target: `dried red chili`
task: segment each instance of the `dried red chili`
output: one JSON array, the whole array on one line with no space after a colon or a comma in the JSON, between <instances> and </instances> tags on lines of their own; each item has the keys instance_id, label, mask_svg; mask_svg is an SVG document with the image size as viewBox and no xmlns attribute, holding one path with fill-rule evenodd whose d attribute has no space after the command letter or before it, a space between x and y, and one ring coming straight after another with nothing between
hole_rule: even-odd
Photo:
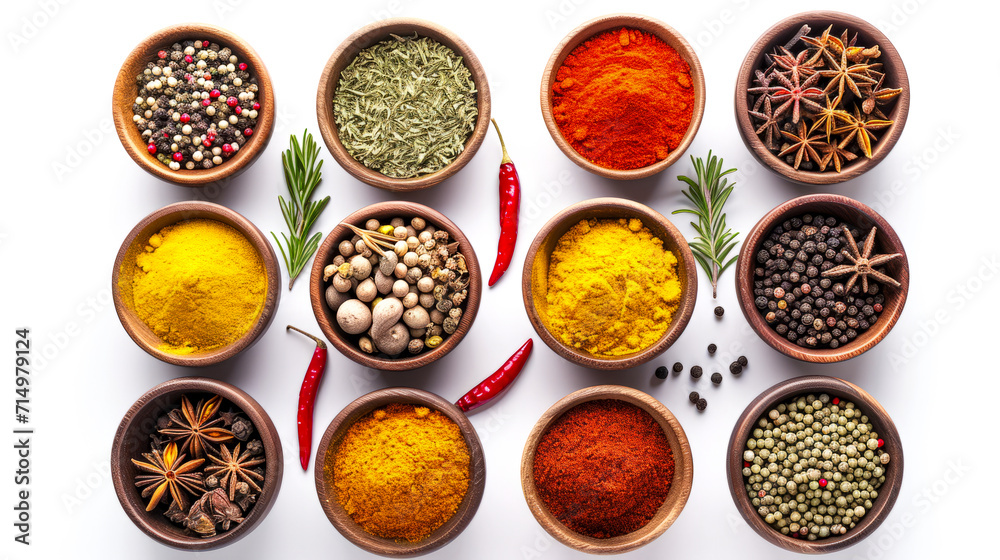
<instances>
[{"instance_id":1,"label":"dried red chili","mask_svg":"<svg viewBox=\"0 0 1000 560\"><path fill-rule=\"evenodd\" d=\"M674 458L663 429L648 413L637 406L620 400L605 399L585 402L569 410L553 423L539 441L533 461L533 476L540 498L552 514L571 530L596 538L609 538L633 532L647 524L665 501L674 475Z\"/></svg>"}]
</instances>

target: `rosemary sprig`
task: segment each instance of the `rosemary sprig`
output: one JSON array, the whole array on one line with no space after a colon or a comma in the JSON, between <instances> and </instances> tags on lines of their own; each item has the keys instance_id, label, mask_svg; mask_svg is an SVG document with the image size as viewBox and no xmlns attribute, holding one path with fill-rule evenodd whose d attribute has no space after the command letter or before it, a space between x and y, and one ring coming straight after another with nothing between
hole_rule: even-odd
<instances>
[{"instance_id":1,"label":"rosemary sprig","mask_svg":"<svg viewBox=\"0 0 1000 560\"><path fill-rule=\"evenodd\" d=\"M309 238L311 227L330 200L330 196L318 201L311 201L312 193L321 180L321 168L324 161L317 159L320 149L314 140L312 135L305 129L301 145L293 134L290 139L290 148L282 154L285 180L290 197L288 202L279 194L279 204L290 234L281 233L285 247L274 233L271 232L280 250L290 277L289 282L289 291L297 277L317 249L322 236L319 232Z\"/></svg>"},{"instance_id":2,"label":"rosemary sprig","mask_svg":"<svg viewBox=\"0 0 1000 560\"><path fill-rule=\"evenodd\" d=\"M682 209L674 211L673 214L688 213L698 216L698 222L690 222L698 235L690 244L694 256L708 275L713 288L713 298L717 298L717 286L720 275L737 260L737 255L726 261L729 254L735 246L738 232L734 233L726 226L726 214L721 211L733 188L724 176L736 171L735 167L721 172L723 160L714 156L709 150L707 168L703 159L690 156L697 175L697 182L685 176L677 176L680 181L686 182L689 188L682 193L694 204L694 209Z\"/></svg>"}]
</instances>

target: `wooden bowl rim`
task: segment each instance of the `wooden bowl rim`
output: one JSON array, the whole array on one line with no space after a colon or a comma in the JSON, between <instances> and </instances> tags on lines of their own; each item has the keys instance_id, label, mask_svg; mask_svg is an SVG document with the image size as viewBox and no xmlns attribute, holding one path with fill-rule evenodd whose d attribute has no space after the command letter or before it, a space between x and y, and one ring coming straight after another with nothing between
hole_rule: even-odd
<instances>
[{"instance_id":1,"label":"wooden bowl rim","mask_svg":"<svg viewBox=\"0 0 1000 560\"><path fill-rule=\"evenodd\" d=\"M873 168L884 159L896 144L906 124L910 102L910 85L903 60L894 46L880 29L859 17L836 11L816 10L799 13L783 19L766 30L754 43L742 63L736 80L734 98L734 110L738 129L745 145L758 162L778 175L802 185L833 185L853 179ZM893 124L875 145L871 159L861 157L845 166L840 173L796 170L768 150L754 131L749 115L746 92L754 71L759 66L758 61L778 37L785 35L814 20L821 22L819 32L832 22L835 27L846 25L861 36L866 35L872 38L879 46L883 54L878 60L892 67L897 87L904 88L888 116L893 120Z\"/></svg>"},{"instance_id":2,"label":"wooden bowl rim","mask_svg":"<svg viewBox=\"0 0 1000 560\"><path fill-rule=\"evenodd\" d=\"M397 17L374 22L359 29L346 38L334 51L329 58L320 77L316 101L317 119L321 134L328 149L340 166L355 178L372 186L395 192L410 192L436 185L458 172L473 158L481 145L488 131L491 113L491 96L486 73L479 59L468 45L457 34L442 26L424 19L407 17ZM350 155L340 141L332 105L333 93L339 80L341 70L338 66L347 67L360 50L386 38L399 27L409 28L405 35L415 32L421 36L427 36L450 48L459 55L471 74L478 91L477 96L478 117L474 128L466 142L464 150L454 161L436 172L408 179L393 178L367 168Z\"/></svg>"},{"instance_id":3,"label":"wooden bowl rim","mask_svg":"<svg viewBox=\"0 0 1000 560\"><path fill-rule=\"evenodd\" d=\"M250 220L233 210L215 203L200 201L187 201L170 204L144 217L126 236L116 256L111 282L112 295L116 312L123 327L133 341L147 353L167 363L184 366L205 366L217 364L234 356L255 344L272 323L280 297L281 272L276 255L266 237ZM245 237L256 249L261 258L267 277L267 292L261 312L254 324L243 336L229 345L205 352L184 355L167 352L149 344L139 333L140 328L149 329L124 300L119 287L121 270L132 246L139 242L138 236L153 223L175 215L178 219L163 226L175 224L183 220L201 218L210 219L231 225Z\"/></svg>"},{"instance_id":4,"label":"wooden bowl rim","mask_svg":"<svg viewBox=\"0 0 1000 560\"><path fill-rule=\"evenodd\" d=\"M794 378L776 384L762 392L745 409L734 426L727 450L726 467L728 484L734 503L744 519L761 537L775 545L794 552L815 554L833 552L855 545L876 530L889 514L900 492L904 467L904 458L900 436L889 414L875 398L859 387L845 380L835 377L814 375ZM807 393L826 393L850 400L866 415L877 432L891 449L891 460L886 469L886 480L879 489L879 494L873 506L856 526L844 535L813 541L791 538L770 527L759 515L746 496L742 471L743 451L747 439L756 422L770 406Z\"/></svg>"},{"instance_id":5,"label":"wooden bowl rim","mask_svg":"<svg viewBox=\"0 0 1000 560\"><path fill-rule=\"evenodd\" d=\"M151 538L171 547L184 550L211 550L229 545L242 538L258 526L274 505L283 477L283 453L278 431L262 406L244 391L226 382L204 377L179 377L157 385L142 395L128 410L120 423L115 435L111 453L111 475L116 495L124 511L136 526ZM122 442L132 430L136 429L134 418L148 407L158 405L160 400L167 397L196 392L210 393L220 395L239 408L251 420L264 446L266 462L265 478L259 499L243 522L230 530L209 538L182 535L179 528L176 533L163 530L151 524L148 517L161 514L147 512L133 481L125 479L127 473L121 466L131 457L125 457Z\"/></svg>"},{"instance_id":6,"label":"wooden bowl rim","mask_svg":"<svg viewBox=\"0 0 1000 560\"><path fill-rule=\"evenodd\" d=\"M249 43L230 31L219 26L203 23L188 23L168 26L155 32L141 41L127 56L116 77L112 97L112 114L117 134L128 155L144 170L161 179L181 186L196 187L234 177L250 166L263 152L273 133L275 118L275 105L274 90L270 76L261 58ZM257 78L259 88L257 95L261 103L254 135L234 156L222 164L209 169L182 170L174 171L165 166L145 150L146 144L132 122L132 105L136 96L135 81L137 67L153 60L147 54L176 42L203 37L231 49L242 59L246 59Z\"/></svg>"},{"instance_id":7,"label":"wooden bowl rim","mask_svg":"<svg viewBox=\"0 0 1000 560\"><path fill-rule=\"evenodd\" d=\"M317 494L324 513L337 530L349 541L363 550L388 557L411 557L426 554L443 547L460 534L468 526L479 507L485 487L486 467L485 457L481 442L475 429L468 417L455 405L436 394L418 389L403 387L390 387L373 391L354 400L338 413L328 426L320 442L314 462L314 474ZM328 491L324 470L327 455L333 447L339 444L346 430L367 413L392 403L416 404L437 410L449 418L459 427L470 454L470 486L458 509L451 518L424 540L416 543L403 543L369 534L346 513L336 497L336 491Z\"/></svg>"},{"instance_id":8,"label":"wooden bowl rim","mask_svg":"<svg viewBox=\"0 0 1000 560\"><path fill-rule=\"evenodd\" d=\"M678 161L690 146L700 126L704 113L706 101L706 84L703 69L696 52L681 33L660 20L648 16L631 13L614 13L597 17L585 22L566 35L555 48L547 61L542 77L540 91L540 103L542 116L549 134L562 152L577 165L586 170L602 177L619 180L633 180L651 176L664 170ZM686 132L677 148L669 153L665 159L644 167L626 170L620 170L604 167L587 160L567 142L552 117L552 89L558 69L573 49L583 42L596 35L619 27L627 27L653 34L673 48L688 63L694 87L694 105L692 117Z\"/></svg>"},{"instance_id":9,"label":"wooden bowl rim","mask_svg":"<svg viewBox=\"0 0 1000 560\"><path fill-rule=\"evenodd\" d=\"M586 367L609 370L625 369L646 363L666 351L681 335L691 319L697 298L698 278L694 257L684 236L666 217L649 207L636 201L612 197L591 198L571 205L556 214L545 223L536 235L527 251L522 272L522 299L529 319L536 332L549 347L563 358ZM600 358L568 346L554 337L543 322L534 304L535 298L544 294L535 294L533 283L533 264L539 251L549 235L571 221L578 221L595 210L617 209L622 211L622 217L628 217L628 212L641 215L644 225L652 230L651 225L663 230L678 246L678 276L683 268L688 280L682 288L681 300L678 306L680 313L675 315L671 324L663 335L656 343L641 351L616 358Z\"/></svg>"},{"instance_id":10,"label":"wooden bowl rim","mask_svg":"<svg viewBox=\"0 0 1000 560\"><path fill-rule=\"evenodd\" d=\"M540 525L558 541L575 550L593 554L619 554L642 547L662 535L673 523L684 508L690 495L693 482L693 458L689 442L679 421L663 403L645 392L629 387L617 385L598 385L575 391L564 397L548 408L534 425L526 440L521 463L521 479L522 491L529 508ZM661 510L672 502L670 510L657 522L655 517L643 527L631 533L607 539L599 539L580 534L568 528L552 515L537 496L537 489L534 482L533 463L537 445L550 426L569 410L583 403L596 400L620 400L635 405L649 414L664 430L669 442L675 463L675 469L670 489ZM671 434L677 439L676 444L671 438Z\"/></svg>"},{"instance_id":11,"label":"wooden bowl rim","mask_svg":"<svg viewBox=\"0 0 1000 560\"><path fill-rule=\"evenodd\" d=\"M482 273L472 244L459 227L442 213L419 203L404 201L384 201L369 205L353 212L339 222L326 237L316 253L309 280L311 305L317 321L326 338L344 355L362 366L385 371L406 371L427 365L449 354L467 334L477 316L482 294ZM447 230L452 240L460 242L460 251L465 256L470 276L469 292L464 304L464 310L457 329L435 349L415 355L396 359L381 358L362 352L356 345L345 340L335 320L327 318L328 309L325 299L326 282L322 280L323 270L336 249L339 242L354 234L339 223L348 223L362 226L368 218L382 213L398 215L402 217L418 215L437 228Z\"/></svg>"},{"instance_id":12,"label":"wooden bowl rim","mask_svg":"<svg viewBox=\"0 0 1000 560\"><path fill-rule=\"evenodd\" d=\"M909 284L909 271L907 255L900 239L887 221L871 208L853 199L841 195L827 194L813 194L792 199L777 206L762 217L753 228L742 245L736 265L735 279L738 302L745 317L756 334L771 347L790 357L806 362L821 363L832 363L842 361L858 356L875 346L885 337L898 321L907 299ZM753 272L755 255L763 240L780 221L797 214L811 212L807 208L818 205L833 206L858 213L866 217L869 223L865 225L853 224L861 229L873 225L877 227L876 247L885 247L887 252L897 252L903 255L898 263L901 269L899 280L901 287L892 289L894 305L890 309L888 297L884 305L888 311L884 310L876 324L857 339L835 349L810 349L798 346L779 335L767 325L754 304L753 285ZM829 210L821 210L816 213L830 214ZM869 337L868 333L874 331L874 335Z\"/></svg>"}]
</instances>

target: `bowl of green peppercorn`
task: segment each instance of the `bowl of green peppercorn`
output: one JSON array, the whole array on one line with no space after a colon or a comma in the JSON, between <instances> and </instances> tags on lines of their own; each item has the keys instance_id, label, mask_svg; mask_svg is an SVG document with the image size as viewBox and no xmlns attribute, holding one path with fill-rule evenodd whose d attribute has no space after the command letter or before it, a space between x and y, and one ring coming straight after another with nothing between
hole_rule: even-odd
<instances>
[{"instance_id":1,"label":"bowl of green peppercorn","mask_svg":"<svg viewBox=\"0 0 1000 560\"><path fill-rule=\"evenodd\" d=\"M727 479L735 505L749 525L766 540L782 548L801 553L826 553L841 550L856 544L873 533L889 514L898 496L902 481L904 463L900 436L887 411L872 396L856 385L835 377L805 376L781 382L764 391L745 409L733 429L727 452Z\"/></svg>"}]
</instances>

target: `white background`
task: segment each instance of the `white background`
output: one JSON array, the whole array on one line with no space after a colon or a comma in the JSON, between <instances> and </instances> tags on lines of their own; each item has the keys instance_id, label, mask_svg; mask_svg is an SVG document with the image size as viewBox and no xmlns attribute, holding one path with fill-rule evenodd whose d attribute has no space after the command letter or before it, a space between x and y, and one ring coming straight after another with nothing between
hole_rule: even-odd
<instances>
[{"instance_id":1,"label":"white background","mask_svg":"<svg viewBox=\"0 0 1000 560\"><path fill-rule=\"evenodd\" d=\"M201 374L236 384L258 400L276 423L285 449L285 474L275 506L260 526L238 544L209 554L220 559L368 557L333 529L319 506L312 477L298 466L295 415L298 389L313 349L310 342L283 329L290 323L318 333L304 277L282 297L273 326L253 349L219 366L196 371L164 364L145 354L127 337L110 303L111 263L125 235L145 215L176 200L212 200L239 211L266 232L284 229L276 198L285 191L279 159L291 133L318 132L314 110L317 81L328 56L350 32L389 15L425 17L454 30L472 47L488 72L494 110L523 183L521 233L515 262L499 285L485 292L475 326L453 353L424 370L394 374L366 370L333 351L315 411L318 435L341 408L368 390L395 385L420 387L454 400L495 368L530 335L539 343L520 380L498 405L472 417L485 446L488 468L485 497L469 528L432 558L581 558L543 533L524 503L519 482L519 460L528 431L546 408L576 388L617 382L650 392L675 413L690 439L696 471L687 509L662 537L627 558L792 558L751 531L734 507L725 479L725 447L735 420L752 398L776 382L806 374L834 375L853 381L876 397L893 416L905 446L906 468L902 492L887 522L866 541L831 558L972 557L972 545L995 532L996 450L993 404L996 392L997 243L995 177L997 64L991 35L998 8L937 0L849 1L826 4L874 22L886 32L906 62L912 94L909 122L896 148L876 169L848 183L823 189L796 186L771 174L755 162L738 137L732 107L735 73L752 42L777 20L808 7L803 3L723 0L678 3L581 0L482 3L393 1L325 3L207 0L203 2L97 2L38 0L4 3L2 21L2 161L4 169L0 250L3 265L0 331L11 363L15 328L31 327L37 361L32 378L32 528L30 548L13 542L13 435L2 446L0 506L4 548L10 558L179 558L186 555L154 543L131 524L116 500L107 467L113 436L123 414L142 393L163 380ZM724 275L717 303L703 274L694 318L674 347L648 366L617 373L594 372L565 362L537 339L522 308L519 279L525 248L547 218L570 203L597 196L621 196L645 203L666 215L683 204L676 175L694 173L686 158L658 176L628 183L600 179L572 165L550 139L539 112L538 89L544 64L561 38L584 20L618 10L655 16L682 32L699 52L709 97L701 129L687 153L702 156L712 149L740 172L728 208L730 224L744 236L766 211L792 197L820 190L841 193L875 207L892 224L907 248L912 278L909 299L898 325L876 348L847 363L820 366L794 362L766 346L749 330L736 304L732 269ZM112 130L110 104L113 80L125 56L144 37L165 25L193 20L219 24L248 40L263 57L275 83L278 123L270 145L253 167L223 189L187 189L156 180L130 161ZM484 270L490 270L498 236L496 190L500 146L491 131L473 162L443 184L403 198L433 206L451 217L472 240ZM324 234L351 211L395 195L361 184L341 169L323 147L324 177L318 193L334 197L317 226ZM737 354L747 354L751 365L738 380L727 374L719 388L681 376L657 384L651 370L677 360L721 370ZM14 429L12 376L6 376L3 425ZM694 386L708 396L709 408L700 415L686 400ZM722 358L709 361L704 347L717 342ZM720 323L711 314L716 303L728 310ZM686 220L675 221L688 236L694 235Z\"/></svg>"}]
</instances>

